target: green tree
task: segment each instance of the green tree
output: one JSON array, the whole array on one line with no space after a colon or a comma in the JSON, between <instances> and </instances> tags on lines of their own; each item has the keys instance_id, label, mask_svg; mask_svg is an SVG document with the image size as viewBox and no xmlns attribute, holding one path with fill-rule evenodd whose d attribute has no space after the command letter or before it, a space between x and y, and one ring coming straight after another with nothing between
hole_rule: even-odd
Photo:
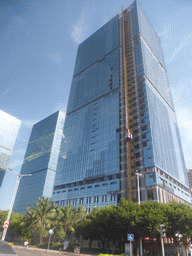
<instances>
[{"instance_id":1,"label":"green tree","mask_svg":"<svg viewBox=\"0 0 192 256\"><path fill-rule=\"evenodd\" d=\"M76 229L76 236L78 237L81 235L83 238L84 239L96 240L100 240L102 243L102 248L104 248L105 240L106 242L105 231L105 224L104 207L100 209L101 208L93 208L91 212L91 213L87 215L87 216L79 225Z\"/></svg>"},{"instance_id":2,"label":"green tree","mask_svg":"<svg viewBox=\"0 0 192 256\"><path fill-rule=\"evenodd\" d=\"M23 236L24 232L24 230L22 228L21 223L23 222L24 216L21 214L15 213L17 214L13 213L11 214L10 223L7 234L11 237L13 238L16 237Z\"/></svg>"},{"instance_id":3,"label":"green tree","mask_svg":"<svg viewBox=\"0 0 192 256\"><path fill-rule=\"evenodd\" d=\"M166 226L167 231L167 235L168 237L172 237L174 240L174 242L177 246L177 250L178 248L179 240L178 242L176 235L175 237L176 232L178 232L184 236L180 239L183 244L184 248L186 252L184 253L187 253L187 249L192 236L192 228L191 230L192 224L192 209L187 205L183 203L178 203L174 201L167 204L165 204L161 206L163 209L167 217L167 228Z\"/></svg>"},{"instance_id":4,"label":"green tree","mask_svg":"<svg viewBox=\"0 0 192 256\"><path fill-rule=\"evenodd\" d=\"M28 207L27 209L31 210L27 213L25 215L24 219L25 227L27 226L29 230L31 230L33 234L38 235L40 243L44 242L43 241L43 237L49 236L48 235L48 231L50 228L52 223L51 218L53 217L54 213L54 207L51 200L47 198L41 197L43 198L39 198L39 202L35 202L35 207Z\"/></svg>"},{"instance_id":5,"label":"green tree","mask_svg":"<svg viewBox=\"0 0 192 256\"><path fill-rule=\"evenodd\" d=\"M167 222L165 212L161 206L161 204L155 201L153 202L147 202L141 203L140 208L141 206L141 210L139 213L139 224L137 228L139 229L142 236L149 237L152 239L151 242L151 255L153 255L153 239L156 238L159 240L160 236L160 224L164 223L166 226Z\"/></svg>"},{"instance_id":6,"label":"green tree","mask_svg":"<svg viewBox=\"0 0 192 256\"><path fill-rule=\"evenodd\" d=\"M78 207L78 209L77 209L70 204L70 205L66 207L60 208L59 219L59 227L61 227L57 229L59 229L63 228L64 231L68 238L70 235L70 234L75 232L75 229L81 221L85 218L86 214L86 211L83 206Z\"/></svg>"}]
</instances>

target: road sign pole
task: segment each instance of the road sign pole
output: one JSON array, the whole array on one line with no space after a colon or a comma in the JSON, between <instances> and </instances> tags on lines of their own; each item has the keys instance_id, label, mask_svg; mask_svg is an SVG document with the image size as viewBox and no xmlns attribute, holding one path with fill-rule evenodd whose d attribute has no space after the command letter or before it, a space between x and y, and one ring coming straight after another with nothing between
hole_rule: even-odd
<instances>
[{"instance_id":1,"label":"road sign pole","mask_svg":"<svg viewBox=\"0 0 192 256\"><path fill-rule=\"evenodd\" d=\"M164 247L164 242L162 237L161 236L161 240L162 252L162 256L165 256Z\"/></svg>"},{"instance_id":2,"label":"road sign pole","mask_svg":"<svg viewBox=\"0 0 192 256\"><path fill-rule=\"evenodd\" d=\"M133 255L132 242L131 240L130 242L130 256L132 256Z\"/></svg>"},{"instance_id":3,"label":"road sign pole","mask_svg":"<svg viewBox=\"0 0 192 256\"><path fill-rule=\"evenodd\" d=\"M50 243L51 237L51 233L49 236L48 246L47 250L49 250Z\"/></svg>"},{"instance_id":4,"label":"road sign pole","mask_svg":"<svg viewBox=\"0 0 192 256\"><path fill-rule=\"evenodd\" d=\"M51 236L53 233L53 229L50 229L49 232L49 237L48 246L47 250L49 250L50 243L51 237Z\"/></svg>"},{"instance_id":5,"label":"road sign pole","mask_svg":"<svg viewBox=\"0 0 192 256\"><path fill-rule=\"evenodd\" d=\"M130 247L130 256L134 255L133 254L132 243L134 240L134 234L127 234L127 240L130 241L130 245L129 243Z\"/></svg>"}]
</instances>

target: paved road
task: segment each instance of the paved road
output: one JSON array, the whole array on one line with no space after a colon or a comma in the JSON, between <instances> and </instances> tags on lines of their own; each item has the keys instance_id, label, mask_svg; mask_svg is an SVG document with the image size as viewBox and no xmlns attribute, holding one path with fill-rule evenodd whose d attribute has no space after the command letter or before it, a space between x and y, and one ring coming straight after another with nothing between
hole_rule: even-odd
<instances>
[{"instance_id":1,"label":"paved road","mask_svg":"<svg viewBox=\"0 0 192 256\"><path fill-rule=\"evenodd\" d=\"M56 251L50 252L51 251L46 252L46 250L35 250L32 248L25 248L13 247L13 250L20 256L56 256L60 254ZM59 255L64 256L64 255L67 256L71 254L68 254L61 252L61 254Z\"/></svg>"},{"instance_id":2,"label":"paved road","mask_svg":"<svg viewBox=\"0 0 192 256\"><path fill-rule=\"evenodd\" d=\"M13 246L13 250L19 255L17 256L55 256L59 255L59 253L58 251L54 251L50 250L47 252L43 249L33 248L26 248L19 246ZM71 253L65 252L60 252L60 255L63 256L80 256L80 254ZM91 255L85 254L81 254L81 256L98 256L96 255Z\"/></svg>"}]
</instances>

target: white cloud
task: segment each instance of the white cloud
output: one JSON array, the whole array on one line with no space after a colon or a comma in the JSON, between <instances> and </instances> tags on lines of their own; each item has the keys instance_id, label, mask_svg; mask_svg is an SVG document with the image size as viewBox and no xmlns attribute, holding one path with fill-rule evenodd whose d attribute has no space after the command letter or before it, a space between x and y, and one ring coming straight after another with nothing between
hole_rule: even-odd
<instances>
[{"instance_id":1,"label":"white cloud","mask_svg":"<svg viewBox=\"0 0 192 256\"><path fill-rule=\"evenodd\" d=\"M2 95L2 97L9 93L10 91L8 88Z\"/></svg>"},{"instance_id":2,"label":"white cloud","mask_svg":"<svg viewBox=\"0 0 192 256\"><path fill-rule=\"evenodd\" d=\"M185 47L186 46L190 43L191 43L192 35L192 33L190 34L183 40L182 41L171 53L171 57L167 59L166 58L166 63L169 63L173 61L181 50L183 50Z\"/></svg>"},{"instance_id":3,"label":"white cloud","mask_svg":"<svg viewBox=\"0 0 192 256\"><path fill-rule=\"evenodd\" d=\"M190 108L192 109L191 95L192 81L192 77L184 77L186 78L182 79L177 83L173 86L172 87L172 92L174 103L176 108L184 108L188 109Z\"/></svg>"},{"instance_id":4,"label":"white cloud","mask_svg":"<svg viewBox=\"0 0 192 256\"><path fill-rule=\"evenodd\" d=\"M189 110L191 109L183 108L179 108L176 113L177 113L177 117L179 128L181 139L182 144L183 148L184 156L187 168L191 168L192 166L192 160L191 156L192 148L192 111Z\"/></svg>"},{"instance_id":5,"label":"white cloud","mask_svg":"<svg viewBox=\"0 0 192 256\"><path fill-rule=\"evenodd\" d=\"M88 20L88 10L87 10L84 8L83 8L80 15L79 19L72 25L72 29L71 36L74 41L78 44L79 44L84 40L85 34L87 28L86 24L88 23L87 18Z\"/></svg>"},{"instance_id":6,"label":"white cloud","mask_svg":"<svg viewBox=\"0 0 192 256\"><path fill-rule=\"evenodd\" d=\"M183 108L178 110L177 111L177 117L180 129L182 129L183 130L184 138L187 143L192 143L192 113L189 109Z\"/></svg>"},{"instance_id":7,"label":"white cloud","mask_svg":"<svg viewBox=\"0 0 192 256\"><path fill-rule=\"evenodd\" d=\"M63 59L60 54L56 51L55 51L51 53L48 53L48 57L54 61L55 62L59 64L63 61Z\"/></svg>"}]
</instances>

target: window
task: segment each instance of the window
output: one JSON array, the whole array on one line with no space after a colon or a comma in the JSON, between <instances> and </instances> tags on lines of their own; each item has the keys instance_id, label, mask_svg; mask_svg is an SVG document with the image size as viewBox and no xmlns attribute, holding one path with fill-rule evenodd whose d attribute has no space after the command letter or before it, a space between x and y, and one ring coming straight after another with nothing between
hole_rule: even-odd
<instances>
[{"instance_id":1,"label":"window","mask_svg":"<svg viewBox=\"0 0 192 256\"><path fill-rule=\"evenodd\" d=\"M87 197L87 202L88 204L91 203L91 197Z\"/></svg>"},{"instance_id":2,"label":"window","mask_svg":"<svg viewBox=\"0 0 192 256\"><path fill-rule=\"evenodd\" d=\"M142 135L142 139L145 139L146 137L146 133Z\"/></svg>"},{"instance_id":3,"label":"window","mask_svg":"<svg viewBox=\"0 0 192 256\"><path fill-rule=\"evenodd\" d=\"M102 202L106 202L107 200L107 195L102 195Z\"/></svg>"},{"instance_id":4,"label":"window","mask_svg":"<svg viewBox=\"0 0 192 256\"><path fill-rule=\"evenodd\" d=\"M99 199L99 196L95 196L94 199L94 203L98 203Z\"/></svg>"},{"instance_id":5,"label":"window","mask_svg":"<svg viewBox=\"0 0 192 256\"><path fill-rule=\"evenodd\" d=\"M139 137L135 137L134 140L135 142L139 141Z\"/></svg>"},{"instance_id":6,"label":"window","mask_svg":"<svg viewBox=\"0 0 192 256\"><path fill-rule=\"evenodd\" d=\"M137 167L141 165L140 161L136 161L138 162L135 162L135 166Z\"/></svg>"},{"instance_id":7,"label":"window","mask_svg":"<svg viewBox=\"0 0 192 256\"><path fill-rule=\"evenodd\" d=\"M143 147L146 147L147 145L147 141L144 141L143 143Z\"/></svg>"},{"instance_id":8,"label":"window","mask_svg":"<svg viewBox=\"0 0 192 256\"><path fill-rule=\"evenodd\" d=\"M83 204L84 200L84 198L80 198L80 204Z\"/></svg>"},{"instance_id":9,"label":"window","mask_svg":"<svg viewBox=\"0 0 192 256\"><path fill-rule=\"evenodd\" d=\"M144 125L143 127L142 125L142 131L144 131L148 129L148 125Z\"/></svg>"},{"instance_id":10,"label":"window","mask_svg":"<svg viewBox=\"0 0 192 256\"><path fill-rule=\"evenodd\" d=\"M147 190L147 200L154 200L154 198L153 189L149 189L151 190Z\"/></svg>"},{"instance_id":11,"label":"window","mask_svg":"<svg viewBox=\"0 0 192 256\"><path fill-rule=\"evenodd\" d=\"M139 145L140 144L134 146L135 149L139 149Z\"/></svg>"},{"instance_id":12,"label":"window","mask_svg":"<svg viewBox=\"0 0 192 256\"><path fill-rule=\"evenodd\" d=\"M135 154L136 159L137 158L140 157L140 152L139 152Z\"/></svg>"},{"instance_id":13,"label":"window","mask_svg":"<svg viewBox=\"0 0 192 256\"><path fill-rule=\"evenodd\" d=\"M115 201L115 194L111 194L111 201Z\"/></svg>"},{"instance_id":14,"label":"window","mask_svg":"<svg viewBox=\"0 0 192 256\"><path fill-rule=\"evenodd\" d=\"M141 124L144 124L145 123L145 119L141 119Z\"/></svg>"},{"instance_id":15,"label":"window","mask_svg":"<svg viewBox=\"0 0 192 256\"><path fill-rule=\"evenodd\" d=\"M144 105L140 106L140 110L141 110L145 109L145 103Z\"/></svg>"}]
</instances>

